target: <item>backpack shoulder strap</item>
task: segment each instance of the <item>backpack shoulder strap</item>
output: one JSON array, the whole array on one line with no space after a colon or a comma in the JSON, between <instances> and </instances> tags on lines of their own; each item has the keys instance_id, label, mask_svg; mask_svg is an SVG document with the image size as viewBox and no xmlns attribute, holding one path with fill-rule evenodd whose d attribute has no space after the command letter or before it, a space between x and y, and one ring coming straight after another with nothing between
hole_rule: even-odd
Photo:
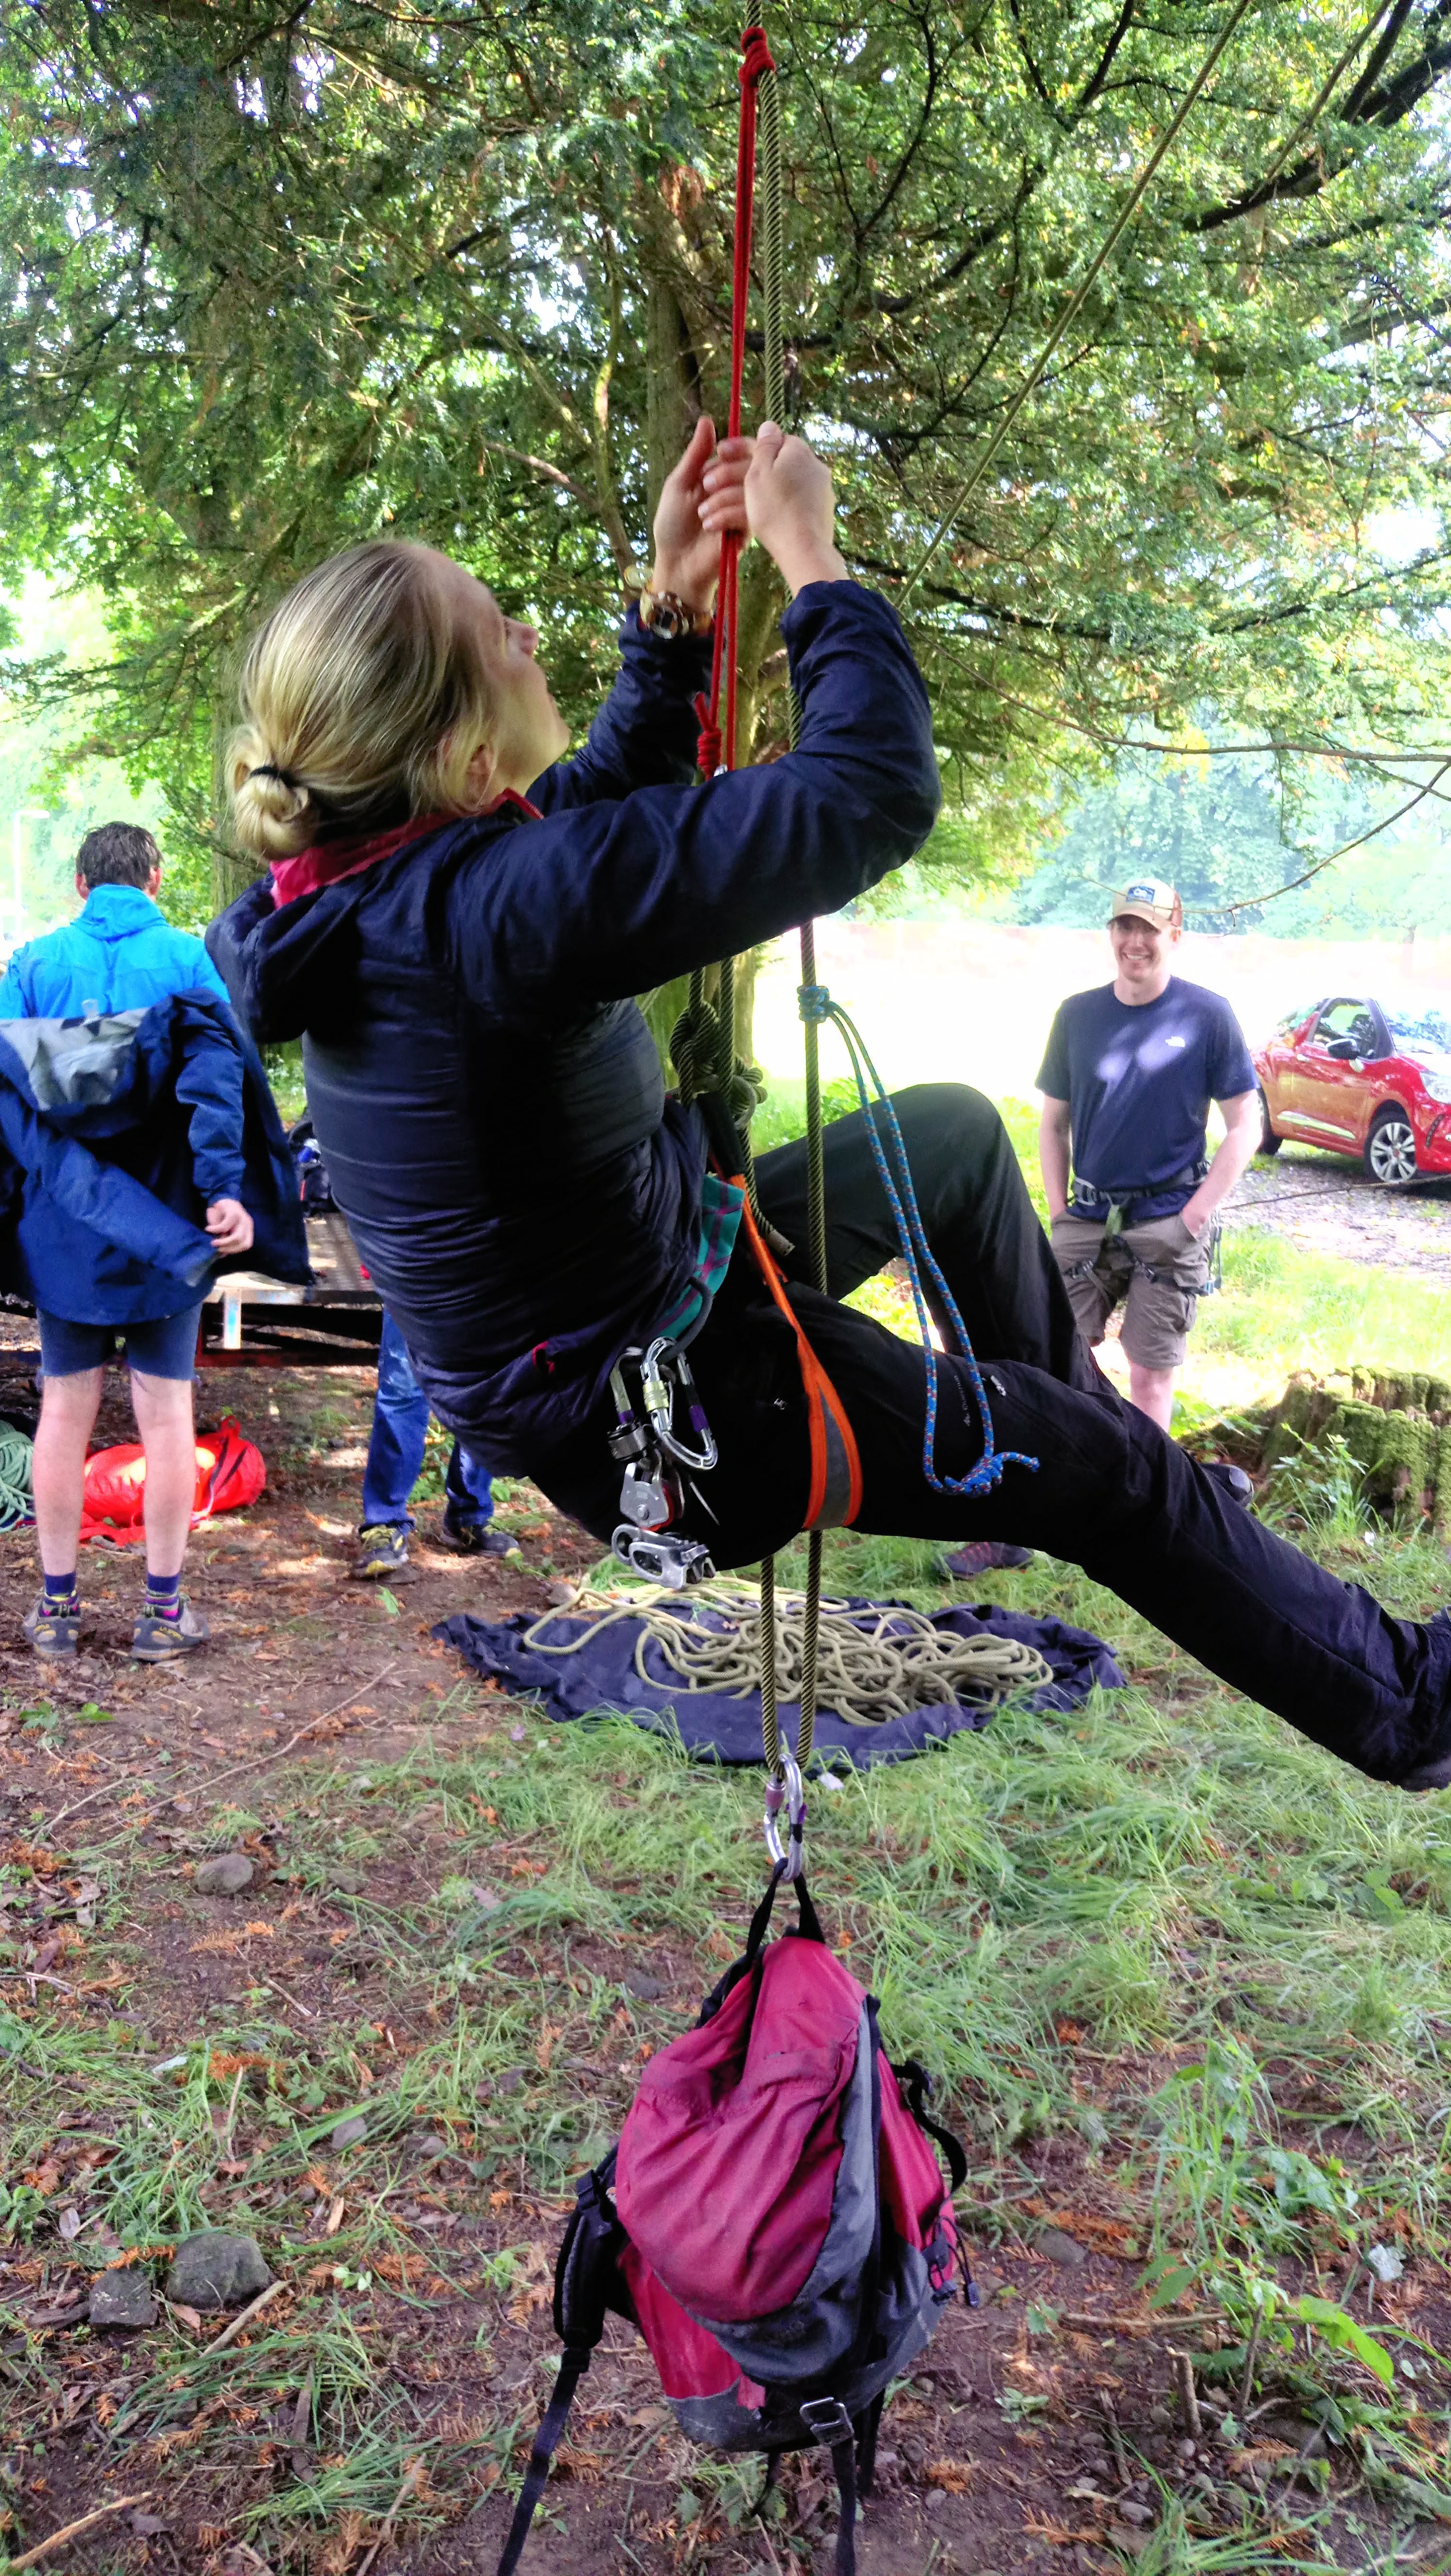
<instances>
[{"instance_id":1,"label":"backpack shoulder strap","mask_svg":"<svg viewBox=\"0 0 1451 2576\"><path fill-rule=\"evenodd\" d=\"M564 2431L575 2393L603 2331L607 2307L621 2305L616 2260L622 2233L610 2196L616 2158L613 2149L607 2159L577 2184L577 2202L557 2258L554 2293L554 2320L563 2348L554 2391L532 2446L526 2473L496 2576L514 2576L534 2515L546 2485L551 2460Z\"/></svg>"},{"instance_id":2,"label":"backpack shoulder strap","mask_svg":"<svg viewBox=\"0 0 1451 2576\"><path fill-rule=\"evenodd\" d=\"M831 2457L839 2495L840 2512L833 2576L856 2576L855 2528L857 2508L856 2440L850 2435L845 2440L833 2446Z\"/></svg>"},{"instance_id":3,"label":"backpack shoulder strap","mask_svg":"<svg viewBox=\"0 0 1451 2576\"><path fill-rule=\"evenodd\" d=\"M966 2153L956 2136L929 2114L926 2105L935 2088L931 2077L918 2061L909 2058L892 2069L904 2094L907 2106L918 2126L935 2141L947 2162L951 2191L955 2194L966 2182L968 2169Z\"/></svg>"},{"instance_id":4,"label":"backpack shoulder strap","mask_svg":"<svg viewBox=\"0 0 1451 2576\"><path fill-rule=\"evenodd\" d=\"M569 2345L562 2356L553 2397L538 2430L503 2553L498 2564L497 2576L514 2576L536 2509L545 2489L551 2459L562 2435L579 2381L589 2366L593 2345Z\"/></svg>"}]
</instances>

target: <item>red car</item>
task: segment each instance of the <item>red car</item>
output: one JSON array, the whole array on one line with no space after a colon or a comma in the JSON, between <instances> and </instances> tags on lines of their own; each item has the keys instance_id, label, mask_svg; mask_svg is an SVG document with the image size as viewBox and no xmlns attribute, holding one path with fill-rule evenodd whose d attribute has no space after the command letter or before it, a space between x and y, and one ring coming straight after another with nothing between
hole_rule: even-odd
<instances>
[{"instance_id":1,"label":"red car","mask_svg":"<svg viewBox=\"0 0 1451 2576\"><path fill-rule=\"evenodd\" d=\"M1451 1012L1419 999L1401 1006L1343 994L1285 1019L1254 1056L1260 1091L1263 1152L1274 1153L1287 1138L1362 1157L1367 1175L1384 1184L1406 1183L1421 1175L1451 1174Z\"/></svg>"}]
</instances>

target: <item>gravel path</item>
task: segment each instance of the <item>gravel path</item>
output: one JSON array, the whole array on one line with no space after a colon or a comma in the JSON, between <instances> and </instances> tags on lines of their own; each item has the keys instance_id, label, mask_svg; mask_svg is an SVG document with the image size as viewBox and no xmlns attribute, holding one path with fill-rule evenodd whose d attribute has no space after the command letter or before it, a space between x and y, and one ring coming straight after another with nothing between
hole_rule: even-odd
<instances>
[{"instance_id":1,"label":"gravel path","mask_svg":"<svg viewBox=\"0 0 1451 2576\"><path fill-rule=\"evenodd\" d=\"M1239 1183L1228 1208L1228 1224L1269 1228L1303 1248L1451 1284L1451 1181L1440 1180L1404 1189L1387 1188L1367 1179L1358 1163L1287 1145L1275 1159L1258 1159Z\"/></svg>"}]
</instances>

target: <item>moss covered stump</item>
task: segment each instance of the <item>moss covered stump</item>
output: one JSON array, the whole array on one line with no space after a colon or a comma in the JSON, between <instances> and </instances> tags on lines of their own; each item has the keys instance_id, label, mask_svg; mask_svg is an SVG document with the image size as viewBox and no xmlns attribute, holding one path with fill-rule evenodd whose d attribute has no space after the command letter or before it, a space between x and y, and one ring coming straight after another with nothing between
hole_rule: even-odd
<instances>
[{"instance_id":1,"label":"moss covered stump","mask_svg":"<svg viewBox=\"0 0 1451 2576\"><path fill-rule=\"evenodd\" d=\"M1269 1420L1262 1461L1267 1469L1301 1453L1302 1446L1325 1449L1338 1436L1362 1473L1366 1500L1383 1512L1425 1517L1439 1533L1451 1529L1451 1382L1421 1373L1396 1373L1360 1366L1319 1380L1304 1372L1292 1378Z\"/></svg>"}]
</instances>

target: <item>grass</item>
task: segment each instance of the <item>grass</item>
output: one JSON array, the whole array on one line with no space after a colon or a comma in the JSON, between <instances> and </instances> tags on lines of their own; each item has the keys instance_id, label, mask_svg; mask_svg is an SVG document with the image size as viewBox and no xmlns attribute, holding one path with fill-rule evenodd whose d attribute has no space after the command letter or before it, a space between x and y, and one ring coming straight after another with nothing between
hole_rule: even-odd
<instances>
[{"instance_id":1,"label":"grass","mask_svg":"<svg viewBox=\"0 0 1451 2576\"><path fill-rule=\"evenodd\" d=\"M396 2513L410 2550L517 2475L547 2381L547 2275L570 2182L616 2135L644 2056L669 2041L735 1941L761 1881L759 1779L686 1766L678 1748L613 1719L563 1728L477 1692L466 1734L419 1735L400 1762L316 1759L191 1815L194 1851L246 1840L271 1861L259 1907L276 1935L241 1948L241 1996L181 2017L168 2000L163 1941L188 1937L176 1859L144 1822L165 1787L164 1748L132 1784L137 1822L90 1807L52 1853L41 1807L14 1807L0 1869L0 2351L0 2568L65 2518L46 2480L175 2498L199 2569L242 2541L277 2576L349 2576ZM1449 2563L1448 2388L1442 2266L1451 2250L1451 1801L1406 1798L1361 1780L1224 1687L1081 1573L1045 1559L985 1584L989 1596L1108 1636L1130 1680L1067 1718L1006 1708L984 1733L811 1798L812 1884L831 1931L880 2004L890 2046L931 2066L971 2157L962 2211L979 2252L1009 2268L1050 2217L1123 2256L1119 2305L1177 2301L1213 2321L1194 2344L1205 2411L1253 2454L1266 2409L1323 2447L1272 2473L1153 2469L1128 2429L1153 2525L1134 2562L1142 2576L1243 2576L1291 2563L1370 2576ZM620 2565L740 2576L770 2560L787 2576L828 2563L797 2486L754 2522L755 2470L691 2454L651 2413L645 2380L629 2403L586 2419L578 2477L550 2496L556 2564L590 2476L625 2509ZM1230 1244L1225 1295L1203 1309L1201 1343L1248 1353L1269 1386L1302 1364L1438 1365L1435 1292L1296 1251L1268 1233ZM220 2356L175 2309L135 2340L37 2324L44 2284L131 2255L163 2281L162 2249L193 2227L252 2232L288 2294ZM1402 1616L1445 1601L1446 1564L1429 1541L1372 1524L1342 1461L1286 1470L1264 1507ZM115 1992L70 2004L24 1982L24 1912L38 1884L99 1882L87 1952ZM836 1534L827 1542L830 1586L938 1605L951 1597L932 1546ZM1051 2375L1041 2394L1001 2388L992 2423L1015 2442L1078 2439L1080 2403ZM283 2013L289 1919L328 1957L328 2009ZM1036 2274L1018 2347L1067 2373L1073 2345ZM84 1748L87 1713L38 1707L24 1725L48 1765ZM120 2534L90 2546L96 2576L140 2570L142 2545ZM358 1424L334 1405L314 1425L318 1453ZM934 2437L974 2455L982 2418L970 2414ZM942 2576L962 2564L939 2538L913 2562ZM1014 1140L1031 1165L1032 1113L1009 1103ZM654 2483L653 2521L631 2521L637 2482ZM625 1971L643 1968L665 1991L637 2000ZM499 1489L506 1522L527 1518L528 1495Z\"/></svg>"},{"instance_id":2,"label":"grass","mask_svg":"<svg viewBox=\"0 0 1451 2576\"><path fill-rule=\"evenodd\" d=\"M1223 1294L1202 1303L1195 1335L1196 1350L1251 1359L1259 1369L1276 1375L1303 1368L1323 1374L1370 1355L1381 1367L1443 1372L1451 1365L1451 1320L1445 1291L1423 1280L1307 1251L1278 1238L1266 1225L1239 1229L1225 1241Z\"/></svg>"},{"instance_id":3,"label":"grass","mask_svg":"<svg viewBox=\"0 0 1451 2576\"><path fill-rule=\"evenodd\" d=\"M427 1744L391 1768L273 1783L264 1808L226 1810L215 1830L271 1836L282 1893L316 1901L341 1857L402 1848L418 1856L406 1899L328 1898L369 1978L367 2013L298 2031L259 1982L224 2027L165 2052L124 2020L89 2029L43 2003L0 2019L14 2249L46 2247L59 2192L86 2212L83 2264L219 2222L255 2232L295 2295L224 2360L212 2360L176 2316L119 2367L101 2338L72 2335L71 2387L105 2384L103 2460L129 2480L175 2461L231 2496L232 2524L276 2571L347 2566L405 2485L415 2535L507 2468L538 2377L493 2389L494 2355L542 2285L556 2220L537 2218L618 2129L640 2055L680 2029L679 2002L637 2003L598 1958L602 1941L647 1966L662 1947L709 1965L722 1928L740 1925L758 1880L759 1781L700 1769L618 1719L559 1729L502 1711L487 1735L461 1750ZM1253 2357L1253 2396L1333 2412L1337 2442L1392 2517L1451 2516L1441 2418L1399 2379L1388 2391L1328 2328L1310 2334L1291 2310L1312 2279L1334 2311L1374 2245L1424 2260L1447 2246L1447 2035L1451 2030L1451 1807L1366 1784L1224 1689L1074 1570L1043 1561L993 1582L999 1598L1109 1633L1134 1680L1067 1719L1006 1710L985 1733L812 1799L813 1884L857 1974L879 1995L890 2043L938 2072L972 2156L964 2210L980 2244L1032 2238L1046 2158L1070 2157L1077 2204L1099 2211L1155 2281L1155 2260L1225 2319L1204 2377L1236 2403L1257 2298L1275 2310ZM1173 2575L1274 2565L1283 2521L1192 2532L1171 2497L1144 2564ZM125 1957L163 1864L130 1837L108 1837L66 1855L103 1884L102 1919ZM829 1548L833 1586L945 1598L932 1548L838 1535ZM437 2298L468 2293L480 2378L440 2431L422 2329ZM17 2424L33 2422L43 2455L58 2399L54 2355L11 2301L4 2323ZM307 2474L247 2487L248 2431L303 2401ZM1435 1551L1418 1541L1381 1548L1374 1579L1396 1607L1424 1604L1444 1587ZM737 2485L698 2469L689 2487L721 2565L734 2565ZM366 2139L335 2148L336 2123L361 2110ZM1347 1569L1364 1555L1354 1536L1325 1545Z\"/></svg>"}]
</instances>

